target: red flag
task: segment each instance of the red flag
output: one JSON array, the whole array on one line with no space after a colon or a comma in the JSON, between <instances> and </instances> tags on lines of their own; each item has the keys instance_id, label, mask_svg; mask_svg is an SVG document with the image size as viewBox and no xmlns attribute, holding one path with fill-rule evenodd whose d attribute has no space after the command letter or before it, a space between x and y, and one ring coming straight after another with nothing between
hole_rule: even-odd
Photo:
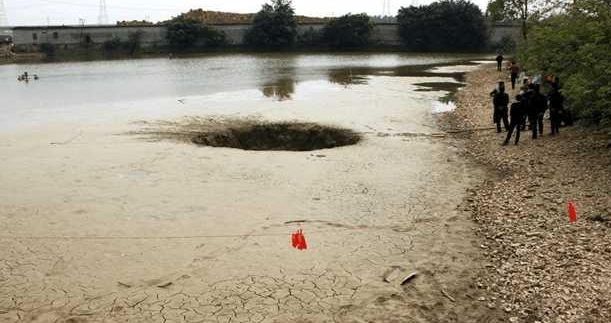
<instances>
[{"instance_id":1,"label":"red flag","mask_svg":"<svg viewBox=\"0 0 611 323\"><path fill-rule=\"evenodd\" d=\"M291 235L292 237L292 246L297 249L302 250L306 250L307 248L307 244L304 234L303 236L303 231L300 229Z\"/></svg>"},{"instance_id":2,"label":"red flag","mask_svg":"<svg viewBox=\"0 0 611 323\"><path fill-rule=\"evenodd\" d=\"M574 223L577 222L577 213L576 208L574 202L570 201L568 204L568 210L570 223Z\"/></svg>"},{"instance_id":3,"label":"red flag","mask_svg":"<svg viewBox=\"0 0 611 323\"><path fill-rule=\"evenodd\" d=\"M299 242L298 233L294 233L290 236L292 236L292 244L293 248L297 248L299 244Z\"/></svg>"}]
</instances>

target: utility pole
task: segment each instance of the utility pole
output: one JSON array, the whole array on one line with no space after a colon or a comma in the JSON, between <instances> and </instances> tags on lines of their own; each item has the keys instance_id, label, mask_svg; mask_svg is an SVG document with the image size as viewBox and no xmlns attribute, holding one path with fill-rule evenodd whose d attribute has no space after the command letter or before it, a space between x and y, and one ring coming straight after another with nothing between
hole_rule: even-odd
<instances>
[{"instance_id":1,"label":"utility pole","mask_svg":"<svg viewBox=\"0 0 611 323\"><path fill-rule=\"evenodd\" d=\"M4 4L4 0L0 0L0 26L8 26L8 20Z\"/></svg>"},{"instance_id":2,"label":"utility pole","mask_svg":"<svg viewBox=\"0 0 611 323\"><path fill-rule=\"evenodd\" d=\"M99 7L99 13L98 20L98 24L103 25L105 25L109 23L108 15L107 10L106 1L104 0L100 0Z\"/></svg>"}]
</instances>

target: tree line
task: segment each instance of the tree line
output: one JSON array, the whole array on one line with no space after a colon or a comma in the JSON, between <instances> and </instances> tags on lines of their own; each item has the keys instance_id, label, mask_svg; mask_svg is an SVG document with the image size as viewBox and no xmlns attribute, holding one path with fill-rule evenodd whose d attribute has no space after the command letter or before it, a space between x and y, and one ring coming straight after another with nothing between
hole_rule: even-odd
<instances>
[{"instance_id":1,"label":"tree line","mask_svg":"<svg viewBox=\"0 0 611 323\"><path fill-rule=\"evenodd\" d=\"M309 29L300 35L297 31L297 21L291 0L272 0L264 5L254 17L251 27L245 35L244 42L248 48L267 50L283 50L297 48L355 49L376 46L370 39L375 26L374 19L366 14L347 14L343 16L329 19L322 30ZM430 5L401 8L396 19L400 26L400 35L406 49L418 51L477 51L486 47L487 33L484 16L480 9L472 3L464 0L441 0ZM181 15L168 23L168 41L171 47L178 49L222 47L226 44L224 34L204 25L200 22Z\"/></svg>"}]
</instances>

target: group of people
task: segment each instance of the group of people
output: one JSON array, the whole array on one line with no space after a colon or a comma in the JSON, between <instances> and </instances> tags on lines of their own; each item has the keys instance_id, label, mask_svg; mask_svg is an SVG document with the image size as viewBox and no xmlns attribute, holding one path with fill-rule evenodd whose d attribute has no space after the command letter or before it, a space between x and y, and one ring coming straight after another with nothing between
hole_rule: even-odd
<instances>
[{"instance_id":1,"label":"group of people","mask_svg":"<svg viewBox=\"0 0 611 323\"><path fill-rule=\"evenodd\" d=\"M547 110L549 109L552 136L559 134L559 130L563 117L566 112L564 108L564 97L560 91L560 85L558 77L548 79L550 89L546 95L541 93L541 85L540 80L531 80L525 77L519 93L515 96L515 101L510 104L510 99L509 95L506 91L504 82L499 82L497 88L490 93L493 101L494 112L492 121L496 124L497 132L502 132L501 121L507 133L507 135L503 145L508 145L515 130L515 144L518 144L520 137L520 131L525 131L527 120L532 134L532 138L536 139L544 133L544 117ZM515 89L515 83L519 74L519 68L514 61L509 68L511 75L512 89Z\"/></svg>"},{"instance_id":2,"label":"group of people","mask_svg":"<svg viewBox=\"0 0 611 323\"><path fill-rule=\"evenodd\" d=\"M18 82L19 81L23 81L28 82L30 81L30 79L36 80L40 79L39 78L37 74L34 74L31 78L28 72L27 71L17 77Z\"/></svg>"}]
</instances>

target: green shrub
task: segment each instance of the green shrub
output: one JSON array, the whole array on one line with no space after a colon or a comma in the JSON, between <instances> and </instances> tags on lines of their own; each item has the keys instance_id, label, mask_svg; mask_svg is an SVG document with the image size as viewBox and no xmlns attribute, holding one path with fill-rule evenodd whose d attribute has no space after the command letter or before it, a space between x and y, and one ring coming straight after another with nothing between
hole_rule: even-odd
<instances>
[{"instance_id":1,"label":"green shrub","mask_svg":"<svg viewBox=\"0 0 611 323\"><path fill-rule=\"evenodd\" d=\"M530 71L536 71L548 75L554 75L559 76L563 92L572 111L579 117L590 123L596 124L611 125L611 57L611 8L605 0L575 0L572 6L565 12L542 21L532 27L528 35L528 39L519 50L519 57L525 67Z\"/></svg>"},{"instance_id":2,"label":"green shrub","mask_svg":"<svg viewBox=\"0 0 611 323\"><path fill-rule=\"evenodd\" d=\"M325 43L332 47L340 49L359 48L369 46L369 38L374 26L368 15L363 13L364 14L348 14L338 18L331 19L325 26L323 32L323 39Z\"/></svg>"},{"instance_id":3,"label":"green shrub","mask_svg":"<svg viewBox=\"0 0 611 323\"><path fill-rule=\"evenodd\" d=\"M136 54L140 49L141 47L143 31L139 30L135 32L133 32L128 34L128 41L124 43L123 44L124 48L132 55Z\"/></svg>"},{"instance_id":4,"label":"green shrub","mask_svg":"<svg viewBox=\"0 0 611 323\"><path fill-rule=\"evenodd\" d=\"M404 7L399 10L398 19L400 26L400 35L407 49L422 51L466 51L479 50L485 48L487 37L486 27L484 17L480 9L473 3L463 0L443 0L429 5Z\"/></svg>"},{"instance_id":5,"label":"green shrub","mask_svg":"<svg viewBox=\"0 0 611 323\"><path fill-rule=\"evenodd\" d=\"M323 36L322 31L318 31L311 27L301 34L297 36L297 43L299 46L306 47L315 47L320 46Z\"/></svg>"},{"instance_id":6,"label":"green shrub","mask_svg":"<svg viewBox=\"0 0 611 323\"><path fill-rule=\"evenodd\" d=\"M218 47L224 45L226 42L225 34L207 26L194 19L179 17L169 22L167 28L167 38L170 48L177 50L185 50L200 47Z\"/></svg>"},{"instance_id":7,"label":"green shrub","mask_svg":"<svg viewBox=\"0 0 611 323\"><path fill-rule=\"evenodd\" d=\"M516 53L515 52L517 48L517 44L515 40L511 36L505 35L507 36L503 36L499 42L492 44L491 44L490 48L494 50L496 52L500 52L505 54L514 53Z\"/></svg>"},{"instance_id":8,"label":"green shrub","mask_svg":"<svg viewBox=\"0 0 611 323\"><path fill-rule=\"evenodd\" d=\"M246 44L254 48L269 49L278 49L289 48L293 46L295 42L297 34L297 25L291 0L271 0L271 4L264 4L259 12L255 16L252 27L246 34L244 40Z\"/></svg>"}]
</instances>

